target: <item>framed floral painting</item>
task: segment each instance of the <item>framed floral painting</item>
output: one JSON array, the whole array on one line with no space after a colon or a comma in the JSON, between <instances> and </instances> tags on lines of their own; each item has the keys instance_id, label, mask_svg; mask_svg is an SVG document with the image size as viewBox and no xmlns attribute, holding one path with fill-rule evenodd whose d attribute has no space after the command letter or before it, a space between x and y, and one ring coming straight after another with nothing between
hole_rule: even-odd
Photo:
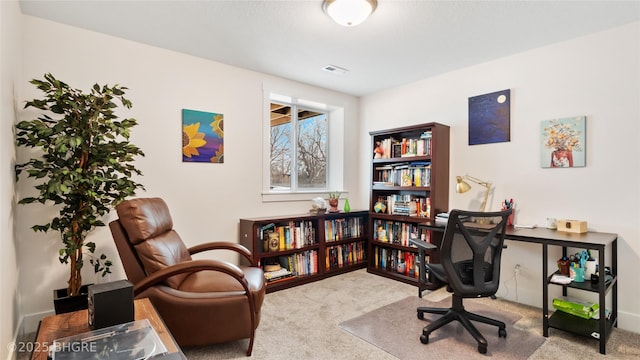
<instances>
[{"instance_id":1,"label":"framed floral painting","mask_svg":"<svg viewBox=\"0 0 640 360\"><path fill-rule=\"evenodd\" d=\"M540 155L541 167L546 168L555 168L582 167L586 166L586 116L576 116L574 117L546 120L541 122L541 151Z\"/></svg>"},{"instance_id":2,"label":"framed floral painting","mask_svg":"<svg viewBox=\"0 0 640 360\"><path fill-rule=\"evenodd\" d=\"M223 123L223 114L214 113L185 109L182 109L182 114L182 156L183 162L197 162L220 163L224 163L224 153L223 142L224 138Z\"/></svg>"}]
</instances>

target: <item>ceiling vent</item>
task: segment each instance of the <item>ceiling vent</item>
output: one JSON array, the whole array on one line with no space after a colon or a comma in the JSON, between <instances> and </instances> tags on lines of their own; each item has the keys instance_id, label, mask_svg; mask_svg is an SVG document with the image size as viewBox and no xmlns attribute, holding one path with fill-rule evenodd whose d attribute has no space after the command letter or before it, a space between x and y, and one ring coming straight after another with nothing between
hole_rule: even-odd
<instances>
[{"instance_id":1,"label":"ceiling vent","mask_svg":"<svg viewBox=\"0 0 640 360\"><path fill-rule=\"evenodd\" d=\"M349 70L338 66L332 65L327 65L322 68L325 71L335 74L340 75L344 75L349 72Z\"/></svg>"}]
</instances>

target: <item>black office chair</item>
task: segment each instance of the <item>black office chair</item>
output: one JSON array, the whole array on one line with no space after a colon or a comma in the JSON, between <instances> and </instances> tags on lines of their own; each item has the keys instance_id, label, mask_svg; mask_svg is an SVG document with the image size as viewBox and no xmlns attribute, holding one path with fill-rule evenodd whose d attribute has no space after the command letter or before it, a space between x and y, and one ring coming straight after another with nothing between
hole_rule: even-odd
<instances>
[{"instance_id":1,"label":"black office chair","mask_svg":"<svg viewBox=\"0 0 640 360\"><path fill-rule=\"evenodd\" d=\"M475 339L478 343L478 351L484 355L487 351L487 341L472 323L471 320L497 326L499 330L499 337L506 337L505 323L500 321L466 311L463 305L463 298L489 297L495 295L499 285L500 273L500 262L507 220L513 209L497 212L477 212L457 210L450 211L440 250L440 264L429 264L421 259L430 277L434 276L446 284L448 291L452 292L452 308L441 308L421 307L417 309L418 319L424 319L424 313L443 314L424 328L420 340L424 344L429 343L429 335L434 331L454 320L459 321ZM434 245L419 241L413 242L423 250L432 249Z\"/></svg>"}]
</instances>

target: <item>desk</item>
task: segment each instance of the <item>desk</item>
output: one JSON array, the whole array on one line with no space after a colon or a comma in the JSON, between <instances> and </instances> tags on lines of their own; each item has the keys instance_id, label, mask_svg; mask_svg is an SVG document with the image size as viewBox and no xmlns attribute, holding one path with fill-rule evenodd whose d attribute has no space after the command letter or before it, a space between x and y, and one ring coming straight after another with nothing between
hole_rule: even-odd
<instances>
[{"instance_id":1,"label":"desk","mask_svg":"<svg viewBox=\"0 0 640 360\"><path fill-rule=\"evenodd\" d=\"M47 360L48 348L52 346L54 340L91 331L91 329L88 324L88 318L87 309L78 311L45 317L41 322L38 330L35 344L31 359L34 360ZM135 320L148 319L150 323L156 331L166 348L172 359L187 359L178 346L148 298L134 300L135 316Z\"/></svg>"},{"instance_id":2,"label":"desk","mask_svg":"<svg viewBox=\"0 0 640 360\"><path fill-rule=\"evenodd\" d=\"M505 235L505 239L540 244L542 245L543 327L543 335L548 338L549 328L554 328L591 338L599 341L599 349L601 354L606 354L606 342L611 333L613 327L617 327L617 234L609 233L589 232L580 234L563 232L542 228L525 229L508 226ZM601 270L606 266L610 267L613 278L609 283L605 283L603 275L597 284L593 284L589 281L564 285L551 283L548 268L548 246L562 246L562 255L566 256L568 247L598 251L598 263ZM586 320L558 311L549 316L549 285L562 286L562 295L567 296L567 289L570 288L599 293L599 320L590 319ZM445 227L428 222L421 225L433 231L444 231ZM606 318L606 295L611 291L610 318ZM611 264L607 266L605 251L608 246L611 250Z\"/></svg>"}]
</instances>

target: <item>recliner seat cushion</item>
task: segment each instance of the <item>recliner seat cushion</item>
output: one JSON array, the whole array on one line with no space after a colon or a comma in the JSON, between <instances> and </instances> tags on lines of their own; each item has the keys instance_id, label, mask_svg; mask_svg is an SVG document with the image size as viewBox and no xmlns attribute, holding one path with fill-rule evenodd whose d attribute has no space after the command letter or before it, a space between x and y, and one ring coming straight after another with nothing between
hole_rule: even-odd
<instances>
[{"instance_id":1,"label":"recliner seat cushion","mask_svg":"<svg viewBox=\"0 0 640 360\"><path fill-rule=\"evenodd\" d=\"M241 284L231 276L221 272L213 271L198 271L188 275L177 289L184 292L195 293L216 293L232 295L243 295L245 291ZM256 309L260 309L264 299L264 276L261 269L253 267L240 267L243 271L256 305Z\"/></svg>"}]
</instances>

